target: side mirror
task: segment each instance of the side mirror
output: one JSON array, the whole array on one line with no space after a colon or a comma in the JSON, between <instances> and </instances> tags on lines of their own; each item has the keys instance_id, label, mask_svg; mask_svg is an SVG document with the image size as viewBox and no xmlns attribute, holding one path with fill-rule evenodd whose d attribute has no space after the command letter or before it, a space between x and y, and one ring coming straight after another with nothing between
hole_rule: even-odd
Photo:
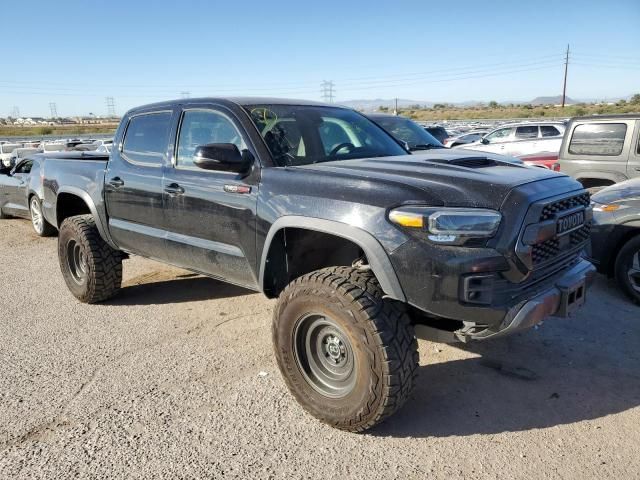
<instances>
[{"instance_id":1,"label":"side mirror","mask_svg":"<svg viewBox=\"0 0 640 480\"><path fill-rule=\"evenodd\" d=\"M253 155L247 150L240 151L235 144L227 143L217 143L198 146L195 151L194 158L194 164L198 167L207 170L225 171L230 172L244 173L248 171L252 165L254 161Z\"/></svg>"},{"instance_id":2,"label":"side mirror","mask_svg":"<svg viewBox=\"0 0 640 480\"><path fill-rule=\"evenodd\" d=\"M483 138L480 139L480 143L481 143L485 145L486 145L490 143L489 140L483 137Z\"/></svg>"}]
</instances>

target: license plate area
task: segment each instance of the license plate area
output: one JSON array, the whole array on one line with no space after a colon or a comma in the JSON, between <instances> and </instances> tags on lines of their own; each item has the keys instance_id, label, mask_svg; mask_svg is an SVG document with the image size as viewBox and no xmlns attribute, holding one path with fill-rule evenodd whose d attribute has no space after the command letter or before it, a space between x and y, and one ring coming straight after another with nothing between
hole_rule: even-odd
<instances>
[{"instance_id":1,"label":"license plate area","mask_svg":"<svg viewBox=\"0 0 640 480\"><path fill-rule=\"evenodd\" d=\"M560 306L556 316L565 317L569 316L583 305L584 305L586 298L586 283L584 279L568 287L560 288L561 294Z\"/></svg>"}]
</instances>

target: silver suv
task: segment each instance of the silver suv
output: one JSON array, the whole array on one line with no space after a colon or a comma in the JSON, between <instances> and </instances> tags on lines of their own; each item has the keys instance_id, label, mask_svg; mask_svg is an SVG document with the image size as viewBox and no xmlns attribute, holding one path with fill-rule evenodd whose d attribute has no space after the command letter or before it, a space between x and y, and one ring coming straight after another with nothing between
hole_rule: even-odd
<instances>
[{"instance_id":1,"label":"silver suv","mask_svg":"<svg viewBox=\"0 0 640 480\"><path fill-rule=\"evenodd\" d=\"M528 155L543 152L558 152L565 129L565 124L561 122L528 122L503 125L493 130L478 141L461 146L464 148L516 156Z\"/></svg>"},{"instance_id":2,"label":"silver suv","mask_svg":"<svg viewBox=\"0 0 640 480\"><path fill-rule=\"evenodd\" d=\"M585 188L602 187L640 176L640 114L625 114L582 117L572 118L560 150L559 162L561 171L579 180Z\"/></svg>"}]
</instances>

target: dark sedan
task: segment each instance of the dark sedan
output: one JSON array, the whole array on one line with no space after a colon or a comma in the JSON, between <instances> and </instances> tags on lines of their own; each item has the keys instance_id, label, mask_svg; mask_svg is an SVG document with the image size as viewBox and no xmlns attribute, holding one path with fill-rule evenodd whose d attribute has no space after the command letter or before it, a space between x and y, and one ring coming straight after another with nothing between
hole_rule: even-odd
<instances>
[{"instance_id":1,"label":"dark sedan","mask_svg":"<svg viewBox=\"0 0 640 480\"><path fill-rule=\"evenodd\" d=\"M601 190L592 196L594 211L594 224L592 230L592 242L591 259L601 273L615 277L619 284L631 299L640 304L640 177L616 184Z\"/></svg>"},{"instance_id":2,"label":"dark sedan","mask_svg":"<svg viewBox=\"0 0 640 480\"><path fill-rule=\"evenodd\" d=\"M30 219L36 233L40 236L47 236L55 233L56 229L45 220L42 213L41 201L36 191L38 187L41 157L36 156L21 160L13 169L0 169L0 219L11 217L18 217Z\"/></svg>"},{"instance_id":3,"label":"dark sedan","mask_svg":"<svg viewBox=\"0 0 640 480\"><path fill-rule=\"evenodd\" d=\"M397 140L406 144L410 151L426 150L434 148L445 148L442 144L422 127L406 117L384 114L371 114L367 116L385 130Z\"/></svg>"}]
</instances>

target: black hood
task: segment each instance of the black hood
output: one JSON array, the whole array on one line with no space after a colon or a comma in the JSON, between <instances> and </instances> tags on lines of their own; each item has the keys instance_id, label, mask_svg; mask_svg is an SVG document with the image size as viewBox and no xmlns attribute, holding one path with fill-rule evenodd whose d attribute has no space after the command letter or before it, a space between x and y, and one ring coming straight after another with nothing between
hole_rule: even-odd
<instances>
[{"instance_id":1,"label":"black hood","mask_svg":"<svg viewBox=\"0 0 640 480\"><path fill-rule=\"evenodd\" d=\"M484 152L436 151L403 156L335 161L296 167L311 172L328 175L339 184L341 179L354 180L365 180L370 183L383 184L398 188L401 184L415 191L406 193L420 198L405 197L404 201L419 200L431 205L482 207L499 209L508 192L515 187L529 183L564 176L543 168L526 166L516 159Z\"/></svg>"}]
</instances>

